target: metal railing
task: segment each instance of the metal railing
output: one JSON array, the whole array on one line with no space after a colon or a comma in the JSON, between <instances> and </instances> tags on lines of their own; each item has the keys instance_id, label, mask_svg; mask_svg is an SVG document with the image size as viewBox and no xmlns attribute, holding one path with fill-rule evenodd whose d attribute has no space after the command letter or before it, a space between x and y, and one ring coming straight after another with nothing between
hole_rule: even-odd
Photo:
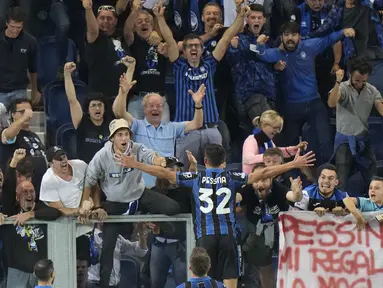
<instances>
[{"instance_id":1,"label":"metal railing","mask_svg":"<svg viewBox=\"0 0 383 288\"><path fill-rule=\"evenodd\" d=\"M56 274L54 288L72 288L77 286L76 275L76 228L78 224L77 219L73 218L61 218L52 222L32 220L27 222L27 224L47 224L47 229L48 257L53 260ZM187 270L189 266L189 256L195 245L195 241L193 229L193 220L191 214L179 214L171 217L164 215L140 215L118 216L108 216L104 223L154 222L185 222L186 226L186 248ZM6 220L4 224L13 224L13 220ZM98 221L91 220L90 223L97 223ZM190 271L188 270L186 275L190 276Z\"/></svg>"}]
</instances>

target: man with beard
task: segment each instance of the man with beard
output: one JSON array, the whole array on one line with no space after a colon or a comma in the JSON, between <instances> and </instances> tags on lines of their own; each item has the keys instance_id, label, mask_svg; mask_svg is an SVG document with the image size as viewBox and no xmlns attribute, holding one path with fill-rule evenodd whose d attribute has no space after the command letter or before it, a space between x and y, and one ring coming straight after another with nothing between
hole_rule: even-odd
<instances>
[{"instance_id":1,"label":"man with beard","mask_svg":"<svg viewBox=\"0 0 383 288\"><path fill-rule=\"evenodd\" d=\"M279 48L265 49L265 44L269 37L262 35L257 38L257 45L251 44L250 49L263 61L270 63L274 63L278 61L282 61L286 62L286 66L280 74L280 83L283 88L284 100L284 114L285 118L284 137L286 146L293 145L299 141L303 125L306 122L316 130L316 138L319 145L315 155L321 155L319 163L325 163L330 159L332 152L332 147L329 121L326 109L318 94L315 71L315 57L328 47L345 37L355 37L355 31L351 28L341 30L333 33L326 37L307 40L301 40L299 25L295 22L287 22L281 28L281 36L282 42Z\"/></svg>"},{"instance_id":2,"label":"man with beard","mask_svg":"<svg viewBox=\"0 0 383 288\"><path fill-rule=\"evenodd\" d=\"M257 44L257 39L264 31L263 27L266 20L264 7L258 3L249 5L250 11L246 16L246 24L244 32L233 38L227 56L231 70L235 85L235 106L241 121L247 129L246 135L251 134L252 126L251 122L255 117L260 116L263 112L274 108L274 103L276 99L276 95L275 78L272 64L264 62L257 58L249 59L248 54L248 47L252 44ZM269 42L265 44L267 48L271 46Z\"/></svg>"},{"instance_id":3,"label":"man with beard","mask_svg":"<svg viewBox=\"0 0 383 288\"><path fill-rule=\"evenodd\" d=\"M332 52L330 48L329 48L317 56L315 60L316 76L318 84L318 91L324 101L327 102L328 97L328 93L333 85L334 81L331 75L341 68L339 67L342 55L342 45L339 40L332 48ZM315 31L322 25L328 14L331 9L330 5L325 4L325 0L308 0L297 6L294 13L291 17L291 20L299 23L301 29L300 33L302 37L306 37L310 32Z\"/></svg>"},{"instance_id":4,"label":"man with beard","mask_svg":"<svg viewBox=\"0 0 383 288\"><path fill-rule=\"evenodd\" d=\"M120 163L120 159L125 155L131 155L139 161L165 167L167 162L163 157L159 157L154 151L147 148L142 144L131 142L132 133L129 123L123 119L118 119L111 122L109 126L110 133L109 140L101 150L97 153L89 164L86 174L84 196L84 200L88 200L90 193L90 189L99 183L101 189L105 194L106 200L103 204L103 208L111 215L134 215L139 209L154 214L160 214L173 215L179 212L179 206L177 202L161 194L146 188L143 180L141 171L137 169L130 169L123 167ZM100 263L101 268L100 273L100 283L101 287L109 287L109 280L113 266L113 255L118 235L119 235L123 225L130 225L125 223L105 223L104 228L104 243L102 249L102 257Z\"/></svg>"},{"instance_id":5,"label":"man with beard","mask_svg":"<svg viewBox=\"0 0 383 288\"><path fill-rule=\"evenodd\" d=\"M367 83L368 78L372 71L371 65L363 58L357 57L350 63L349 70L352 76L348 81L342 82L344 75L344 70L339 70L336 74L337 78L336 83L329 96L328 103L329 107L336 107L336 125L335 148L335 161L338 172L340 189L345 189L349 178L355 168L361 172L366 188L373 175L376 175L377 167L375 155L368 136L368 118L374 105L378 111L383 117L383 98L377 89L372 85Z\"/></svg>"},{"instance_id":6,"label":"man with beard","mask_svg":"<svg viewBox=\"0 0 383 288\"><path fill-rule=\"evenodd\" d=\"M187 164L186 150L190 150L198 158L202 158L202 146L207 143L222 144L222 136L218 130L219 118L218 108L216 104L213 80L217 63L223 58L232 38L238 33L242 26L248 7L241 7L240 2L237 11L237 18L233 25L226 31L214 50L211 55L203 57L203 43L201 39L198 35L192 34L185 36L183 43L183 57L180 57L179 47L173 37L172 33L165 21L164 16L165 8L158 4L153 10L157 18L161 32L168 46L168 53L169 59L173 64L173 69L175 76L176 98L176 111L175 122L191 121L195 109L203 109L204 115L204 124L198 131L194 131L177 141L176 155L183 163ZM195 107L188 90L196 91L203 83L206 87L206 94L201 107Z\"/></svg>"},{"instance_id":7,"label":"man with beard","mask_svg":"<svg viewBox=\"0 0 383 288\"><path fill-rule=\"evenodd\" d=\"M245 257L248 263L255 265L259 268L263 288L273 288L275 284L274 275L272 268L272 254L276 238L274 233L277 229L277 225L279 212L288 210L288 201L295 203L301 201L302 197L302 183L299 177L293 180L290 176L291 189L270 178L265 179L254 182L251 186L246 186L241 194L242 194L241 208L237 209L238 212L245 208L246 217L248 221L248 228L250 233L242 248ZM262 163L257 163L253 169L253 172L267 167Z\"/></svg>"},{"instance_id":8,"label":"man with beard","mask_svg":"<svg viewBox=\"0 0 383 288\"><path fill-rule=\"evenodd\" d=\"M336 167L331 164L324 164L318 168L318 183L311 185L307 187L303 190L303 197L301 201L294 204L293 210L313 211L317 213L319 216L323 216L326 212L331 212L337 215L343 215L345 206L343 202L344 198L348 197L347 193L335 188L339 183Z\"/></svg>"},{"instance_id":9,"label":"man with beard","mask_svg":"<svg viewBox=\"0 0 383 288\"><path fill-rule=\"evenodd\" d=\"M51 221L55 220L60 217L60 212L53 208L51 208L40 202L35 203L36 195L33 185L30 181L25 180L20 182L14 190L9 190L15 188L11 185L7 186L3 193L4 209L14 221L14 225L8 225L4 226L4 250L6 254L8 267L7 287L11 288L16 287L32 287L35 283L35 279L32 273L36 262L43 258L47 258L47 229L46 225L24 225L26 221L35 218L38 220ZM0 218L4 219L7 215L0 214Z\"/></svg>"},{"instance_id":10,"label":"man with beard","mask_svg":"<svg viewBox=\"0 0 383 288\"><path fill-rule=\"evenodd\" d=\"M170 119L169 105L166 100L165 88L166 64L167 58L163 55L166 49L163 49L163 45L158 41L152 42L150 37L154 30L154 20L152 15L146 10L142 9L142 1L138 0L133 0L132 11L126 21L124 31L125 40L130 49L132 55L136 60L136 67L134 77L137 81L137 85L132 89L133 94L129 99L128 111L137 119L144 119L145 115L141 104L145 95L150 94L157 94L163 97L164 102L163 107L162 120L167 123ZM147 83L150 83L150 89L148 89Z\"/></svg>"}]
</instances>

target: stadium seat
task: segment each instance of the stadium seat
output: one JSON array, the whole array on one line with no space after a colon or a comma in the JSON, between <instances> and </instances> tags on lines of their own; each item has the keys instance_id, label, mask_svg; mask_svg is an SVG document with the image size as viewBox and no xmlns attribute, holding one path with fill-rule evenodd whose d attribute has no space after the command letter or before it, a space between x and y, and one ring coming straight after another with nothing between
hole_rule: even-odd
<instances>
[{"instance_id":1,"label":"stadium seat","mask_svg":"<svg viewBox=\"0 0 383 288\"><path fill-rule=\"evenodd\" d=\"M68 155L69 159L76 159L77 157L77 149L76 132L74 127L72 123L68 123L63 125L57 129L56 138L56 145L57 145L61 146Z\"/></svg>"},{"instance_id":2,"label":"stadium seat","mask_svg":"<svg viewBox=\"0 0 383 288\"><path fill-rule=\"evenodd\" d=\"M60 64L59 61L56 46L55 36L46 36L39 39L39 46L40 50L39 55L37 73L38 71L38 79L39 87L43 87L56 79L57 70ZM77 56L77 52L76 47L73 41L69 38L68 45L68 50L67 61L76 62Z\"/></svg>"},{"instance_id":3,"label":"stadium seat","mask_svg":"<svg viewBox=\"0 0 383 288\"><path fill-rule=\"evenodd\" d=\"M44 108L46 115L46 123L47 135L56 135L57 129L63 125L72 122L71 118L69 105L65 91L64 82L62 81L53 81L47 85L43 91ZM86 84L78 80L74 80L74 84L78 101L83 105L86 93L87 93L87 88ZM53 139L48 138L48 142L50 145L55 144Z\"/></svg>"},{"instance_id":4,"label":"stadium seat","mask_svg":"<svg viewBox=\"0 0 383 288\"><path fill-rule=\"evenodd\" d=\"M383 93L383 82L380 80L382 79L381 76L383 72L383 61L381 60L375 60L370 62L372 64L373 70L370 76L369 77L368 82L373 85L379 90L382 95Z\"/></svg>"},{"instance_id":5,"label":"stadium seat","mask_svg":"<svg viewBox=\"0 0 383 288\"><path fill-rule=\"evenodd\" d=\"M120 283L119 287L134 288L140 288L141 286L140 275L141 273L140 264L139 260L133 257L124 255L120 262L121 265L120 270L121 277L120 279Z\"/></svg>"}]
</instances>

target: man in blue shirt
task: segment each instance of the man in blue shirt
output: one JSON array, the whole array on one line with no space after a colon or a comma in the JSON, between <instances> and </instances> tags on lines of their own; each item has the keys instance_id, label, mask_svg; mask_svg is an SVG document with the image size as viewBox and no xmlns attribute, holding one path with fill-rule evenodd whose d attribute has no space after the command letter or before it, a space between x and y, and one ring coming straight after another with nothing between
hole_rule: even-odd
<instances>
[{"instance_id":1,"label":"man in blue shirt","mask_svg":"<svg viewBox=\"0 0 383 288\"><path fill-rule=\"evenodd\" d=\"M204 115L204 125L197 131L193 131L186 136L177 141L176 155L184 164L188 163L187 155L184 150L189 150L200 159L203 154L201 149L203 145L208 143L217 144L222 144L222 138L220 132L218 131L219 115L215 97L214 85L213 81L216 70L217 62L222 60L229 45L231 40L239 31L243 24L246 11L248 7L241 7L239 2L237 9L237 16L236 20L233 24L224 34L214 50L211 54L203 57L203 51L204 45L202 40L198 35L194 34L186 35L183 42L183 47L182 56L180 57L179 47L164 19L164 8L158 5L153 9L157 19L159 27L168 47L168 53L169 59L173 64L173 70L175 78L176 98L176 109L175 122L190 121L194 115L195 105L187 90L197 91L203 83L206 87L206 95L202 102L202 107Z\"/></svg>"},{"instance_id":2,"label":"man in blue shirt","mask_svg":"<svg viewBox=\"0 0 383 288\"><path fill-rule=\"evenodd\" d=\"M34 269L34 274L37 279L39 285L34 288L46 288L53 287L54 280L55 278L55 274L54 270L53 261L49 259L41 259L35 264Z\"/></svg>"},{"instance_id":3,"label":"man in blue shirt","mask_svg":"<svg viewBox=\"0 0 383 288\"><path fill-rule=\"evenodd\" d=\"M222 283L215 280L208 276L207 276L209 269L210 271L211 263L210 257L204 248L197 247L193 249L190 258L190 268L192 276L188 281L176 287L179 288L223 288L225 287Z\"/></svg>"},{"instance_id":4,"label":"man in blue shirt","mask_svg":"<svg viewBox=\"0 0 383 288\"><path fill-rule=\"evenodd\" d=\"M234 209L236 196L236 190L244 185L253 183L259 180L274 177L291 169L304 167L312 165L313 160L312 151L303 156L296 155L294 161L281 165L259 169L250 174L234 172L225 170L226 164L226 154L224 149L221 145L213 144L207 144L205 151L205 157L204 162L206 166L206 171L191 173L192 172L181 173L164 169L158 169L153 166L140 163L136 161L134 156L118 155L120 161L120 165L127 168L134 168L162 179L168 179L171 183L192 188L193 203L193 215L195 231L195 235L197 239L197 246L204 247L209 255L212 264L209 274L212 278L222 280L228 288L236 288L239 274L239 260L235 229L236 222Z\"/></svg>"},{"instance_id":5,"label":"man in blue shirt","mask_svg":"<svg viewBox=\"0 0 383 288\"><path fill-rule=\"evenodd\" d=\"M258 36L257 45L250 45L250 50L256 53L256 57L258 57L263 61L270 63L281 61L287 63L284 69L280 74L280 83L283 88L284 100L284 113L285 119L284 132L284 137L286 146L293 145L298 142L305 122L315 128L317 141L319 146L316 152L321 164L329 160L332 154L332 146L329 120L326 109L319 96L317 86L315 71L315 57L322 52L328 47L331 46L343 38L343 36L350 37L354 37L355 31L351 28L341 30L333 33L325 37L306 40L301 40L300 29L299 25L295 22L287 22L281 28L281 35L282 43L279 48L265 49L265 44L268 39L265 35Z\"/></svg>"}]
</instances>

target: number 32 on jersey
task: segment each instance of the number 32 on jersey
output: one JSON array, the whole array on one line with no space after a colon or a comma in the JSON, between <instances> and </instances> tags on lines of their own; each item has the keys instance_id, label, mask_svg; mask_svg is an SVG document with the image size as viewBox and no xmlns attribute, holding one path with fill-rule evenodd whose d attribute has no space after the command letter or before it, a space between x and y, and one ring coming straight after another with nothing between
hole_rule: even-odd
<instances>
[{"instance_id":1,"label":"number 32 on jersey","mask_svg":"<svg viewBox=\"0 0 383 288\"><path fill-rule=\"evenodd\" d=\"M216 191L216 195L219 196L224 195L224 197L220 203L218 205L216 209L216 214L229 214L230 212L230 207L227 207L229 202L231 198L232 193L230 189L225 187L222 187ZM207 207L201 206L200 205L200 209L203 213L207 214L213 211L214 207L214 204L212 199L211 198L214 192L213 189L209 188L200 188L199 193L200 193L199 200L203 202L207 203Z\"/></svg>"}]
</instances>

